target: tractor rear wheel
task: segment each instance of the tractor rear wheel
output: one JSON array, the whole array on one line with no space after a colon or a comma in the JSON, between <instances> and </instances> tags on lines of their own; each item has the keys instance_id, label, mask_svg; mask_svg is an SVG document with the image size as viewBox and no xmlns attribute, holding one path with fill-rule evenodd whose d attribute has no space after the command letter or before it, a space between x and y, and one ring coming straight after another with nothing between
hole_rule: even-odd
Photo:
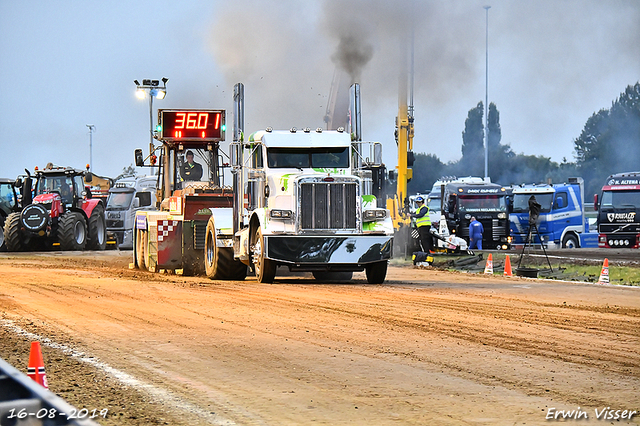
<instances>
[{"instance_id":1,"label":"tractor rear wheel","mask_svg":"<svg viewBox=\"0 0 640 426\"><path fill-rule=\"evenodd\" d=\"M205 270L206 274L210 279L229 280L245 280L247 273L247 266L238 260L234 259L233 248L218 247L216 239L215 218L211 216L207 224L205 239Z\"/></svg>"},{"instance_id":2,"label":"tractor rear wheel","mask_svg":"<svg viewBox=\"0 0 640 426\"><path fill-rule=\"evenodd\" d=\"M93 210L89 219L88 228L88 235L87 248L90 250L105 250L106 246L106 224L105 220L104 209L101 204L97 204Z\"/></svg>"},{"instance_id":3,"label":"tractor rear wheel","mask_svg":"<svg viewBox=\"0 0 640 426\"><path fill-rule=\"evenodd\" d=\"M21 229L21 217L20 213L15 212L10 214L6 219L4 227L4 238L7 250L10 251L23 251L27 248L20 227Z\"/></svg>"},{"instance_id":4,"label":"tractor rear wheel","mask_svg":"<svg viewBox=\"0 0 640 426\"><path fill-rule=\"evenodd\" d=\"M85 248L87 241L87 228L85 219L79 212L67 212L59 220L57 236L62 250L82 250Z\"/></svg>"},{"instance_id":5,"label":"tractor rear wheel","mask_svg":"<svg viewBox=\"0 0 640 426\"><path fill-rule=\"evenodd\" d=\"M4 233L4 228L5 220L4 216L0 216L0 252L5 251L7 250L5 242Z\"/></svg>"}]
</instances>

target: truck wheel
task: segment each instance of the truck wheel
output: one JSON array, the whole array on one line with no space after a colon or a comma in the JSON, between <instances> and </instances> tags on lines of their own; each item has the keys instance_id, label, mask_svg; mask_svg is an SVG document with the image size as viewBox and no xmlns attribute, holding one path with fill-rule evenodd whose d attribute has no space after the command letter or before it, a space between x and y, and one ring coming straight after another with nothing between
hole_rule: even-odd
<instances>
[{"instance_id":1,"label":"truck wheel","mask_svg":"<svg viewBox=\"0 0 640 426\"><path fill-rule=\"evenodd\" d=\"M205 271L207 276L211 279L223 279L223 269L220 263L220 251L216 241L217 237L216 236L215 221L213 216L211 216L208 221L205 233Z\"/></svg>"},{"instance_id":2,"label":"truck wheel","mask_svg":"<svg viewBox=\"0 0 640 426\"><path fill-rule=\"evenodd\" d=\"M4 240L8 251L23 251L27 248L23 237L21 231L20 217L21 217L20 213L14 213L16 212L10 214L6 219L4 226Z\"/></svg>"},{"instance_id":3,"label":"truck wheel","mask_svg":"<svg viewBox=\"0 0 640 426\"><path fill-rule=\"evenodd\" d=\"M257 280L261 283L272 283L275 277L277 264L270 259L266 258L264 251L265 250L264 243L264 237L263 239L261 228L257 226L254 236L252 247L252 262L254 266L255 273Z\"/></svg>"},{"instance_id":4,"label":"truck wheel","mask_svg":"<svg viewBox=\"0 0 640 426\"><path fill-rule=\"evenodd\" d=\"M93 210L89 219L88 228L88 237L87 248L90 250L104 250L106 247L106 227L104 209L101 204L97 204Z\"/></svg>"},{"instance_id":5,"label":"truck wheel","mask_svg":"<svg viewBox=\"0 0 640 426\"><path fill-rule=\"evenodd\" d=\"M62 216L59 220L57 235L62 250L82 250L85 248L87 241L87 234L86 223L83 216L77 212L68 212Z\"/></svg>"},{"instance_id":6,"label":"truck wheel","mask_svg":"<svg viewBox=\"0 0 640 426\"><path fill-rule=\"evenodd\" d=\"M353 272L349 271L342 271L338 272L332 271L316 271L312 273L315 279L319 281L350 281L353 276Z\"/></svg>"},{"instance_id":7,"label":"truck wheel","mask_svg":"<svg viewBox=\"0 0 640 426\"><path fill-rule=\"evenodd\" d=\"M233 249L218 247L216 241L215 219L211 216L207 224L205 242L205 270L206 274L210 279L231 280L245 280L247 273L247 266L241 262L234 259Z\"/></svg>"},{"instance_id":8,"label":"truck wheel","mask_svg":"<svg viewBox=\"0 0 640 426\"><path fill-rule=\"evenodd\" d=\"M578 248L579 246L578 242L574 234L567 234L563 239L562 243L562 247L565 248Z\"/></svg>"},{"instance_id":9,"label":"truck wheel","mask_svg":"<svg viewBox=\"0 0 640 426\"><path fill-rule=\"evenodd\" d=\"M388 261L385 260L367 265L365 269L368 283L373 284L380 284L384 282L387 273Z\"/></svg>"},{"instance_id":10,"label":"truck wheel","mask_svg":"<svg viewBox=\"0 0 640 426\"><path fill-rule=\"evenodd\" d=\"M234 254L232 248L218 248L219 261L220 265L224 268L224 279L241 281L245 279L247 275L247 266L240 261L234 259Z\"/></svg>"}]
</instances>

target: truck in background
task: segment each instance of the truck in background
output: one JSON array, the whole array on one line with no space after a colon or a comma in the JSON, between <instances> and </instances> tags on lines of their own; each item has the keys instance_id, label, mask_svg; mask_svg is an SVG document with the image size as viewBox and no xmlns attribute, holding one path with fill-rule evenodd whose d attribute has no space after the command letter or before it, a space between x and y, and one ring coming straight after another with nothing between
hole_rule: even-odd
<instances>
[{"instance_id":1,"label":"truck in background","mask_svg":"<svg viewBox=\"0 0 640 426\"><path fill-rule=\"evenodd\" d=\"M594 198L594 207L597 211L597 225L599 236L597 246L607 248L640 248L640 172L628 172L615 174L608 177L603 187L599 200L597 194Z\"/></svg>"},{"instance_id":2,"label":"truck in background","mask_svg":"<svg viewBox=\"0 0 640 426\"><path fill-rule=\"evenodd\" d=\"M129 177L120 179L109 189L106 204L106 221L108 245L114 245L119 249L133 249L133 231L136 212L144 210L156 210L154 200L157 187L157 176L140 176L138 177Z\"/></svg>"},{"instance_id":3,"label":"truck in background","mask_svg":"<svg viewBox=\"0 0 640 426\"><path fill-rule=\"evenodd\" d=\"M473 216L482 224L484 229L482 245L484 249L491 249L506 250L510 248L511 242L509 231L509 221L507 205L507 193L505 188L500 185L478 177L464 177L445 183L443 203L443 214L446 219L449 232L454 235L467 241L469 237L469 225Z\"/></svg>"},{"instance_id":4,"label":"truck in background","mask_svg":"<svg viewBox=\"0 0 640 426\"><path fill-rule=\"evenodd\" d=\"M529 200L532 195L541 206L540 212L537 224L538 236L534 231L529 242L533 245L539 245L543 244L545 248L560 248L597 247L598 235L593 232L589 232L589 226L584 207L584 180L579 177L568 178L568 183L556 184L537 184L514 186L512 190L513 203L510 216L511 232L514 245L525 245L529 231Z\"/></svg>"}]
</instances>

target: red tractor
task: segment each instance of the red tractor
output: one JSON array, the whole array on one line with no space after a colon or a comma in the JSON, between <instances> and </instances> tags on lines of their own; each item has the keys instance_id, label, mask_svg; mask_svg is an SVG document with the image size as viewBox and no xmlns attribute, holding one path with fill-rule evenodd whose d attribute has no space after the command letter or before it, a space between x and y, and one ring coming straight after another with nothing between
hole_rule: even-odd
<instances>
[{"instance_id":1,"label":"red tractor","mask_svg":"<svg viewBox=\"0 0 640 426\"><path fill-rule=\"evenodd\" d=\"M31 175L25 179L21 211L12 213L7 217L4 228L5 241L8 251L25 251L51 248L55 243L59 243L61 250L104 250L106 246L106 225L103 201L91 197L91 193L84 185L85 173L87 181L91 181L91 174L71 168L55 167L36 172L33 191L26 190L31 184ZM31 201L32 191L34 196Z\"/></svg>"}]
</instances>

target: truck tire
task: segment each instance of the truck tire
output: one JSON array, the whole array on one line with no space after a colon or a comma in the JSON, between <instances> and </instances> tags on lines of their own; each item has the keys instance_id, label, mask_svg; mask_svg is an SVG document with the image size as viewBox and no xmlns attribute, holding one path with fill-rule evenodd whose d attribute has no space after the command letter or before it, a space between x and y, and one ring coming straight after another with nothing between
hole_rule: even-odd
<instances>
[{"instance_id":1,"label":"truck tire","mask_svg":"<svg viewBox=\"0 0 640 426\"><path fill-rule=\"evenodd\" d=\"M562 241L562 248L578 248L579 244L575 235L570 233L566 234Z\"/></svg>"},{"instance_id":2,"label":"truck tire","mask_svg":"<svg viewBox=\"0 0 640 426\"><path fill-rule=\"evenodd\" d=\"M247 266L241 262L234 259L233 248L218 247L216 240L215 218L211 216L208 221L205 236L205 273L210 279L221 280L245 280L247 273Z\"/></svg>"},{"instance_id":3,"label":"truck tire","mask_svg":"<svg viewBox=\"0 0 640 426\"><path fill-rule=\"evenodd\" d=\"M385 260L367 265L365 269L368 283L373 284L382 284L384 281L387 273L388 261Z\"/></svg>"},{"instance_id":4,"label":"truck tire","mask_svg":"<svg viewBox=\"0 0 640 426\"><path fill-rule=\"evenodd\" d=\"M264 239L262 233L261 228L257 225L254 235L252 247L252 261L258 282L263 283L272 283L274 280L277 266L275 262L270 259L266 258L265 254Z\"/></svg>"},{"instance_id":5,"label":"truck tire","mask_svg":"<svg viewBox=\"0 0 640 426\"><path fill-rule=\"evenodd\" d=\"M21 231L21 217L20 213L16 213L12 213L6 218L4 226L4 239L7 250L12 252L17 251L22 251L26 250L26 246L24 238Z\"/></svg>"},{"instance_id":6,"label":"truck tire","mask_svg":"<svg viewBox=\"0 0 640 426\"><path fill-rule=\"evenodd\" d=\"M87 248L90 250L105 250L107 237L106 236L106 224L104 212L104 209L101 204L97 204L93 210L89 219L88 226L88 235Z\"/></svg>"},{"instance_id":7,"label":"truck tire","mask_svg":"<svg viewBox=\"0 0 640 426\"><path fill-rule=\"evenodd\" d=\"M72 211L64 214L59 220L57 235L62 250L71 250L75 251L84 249L87 242L87 230L85 218L80 213Z\"/></svg>"},{"instance_id":8,"label":"truck tire","mask_svg":"<svg viewBox=\"0 0 640 426\"><path fill-rule=\"evenodd\" d=\"M349 271L314 271L312 273L315 279L319 281L350 281L353 276L353 272Z\"/></svg>"}]
</instances>

